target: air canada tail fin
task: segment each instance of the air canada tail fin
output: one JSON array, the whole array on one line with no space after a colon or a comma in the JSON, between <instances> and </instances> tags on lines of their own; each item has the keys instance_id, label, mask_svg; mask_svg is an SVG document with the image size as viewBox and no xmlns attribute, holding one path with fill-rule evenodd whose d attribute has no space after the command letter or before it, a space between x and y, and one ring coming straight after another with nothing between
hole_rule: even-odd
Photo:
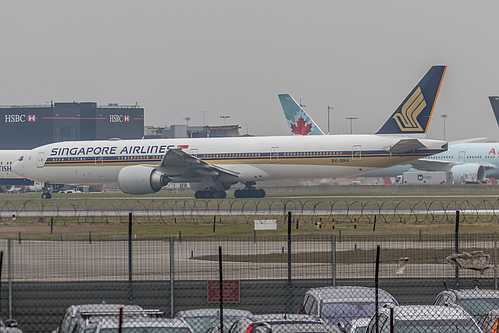
<instances>
[{"instance_id":1,"label":"air canada tail fin","mask_svg":"<svg viewBox=\"0 0 499 333\"><path fill-rule=\"evenodd\" d=\"M489 96L489 98L494 115L499 127L499 96Z\"/></svg>"},{"instance_id":2,"label":"air canada tail fin","mask_svg":"<svg viewBox=\"0 0 499 333\"><path fill-rule=\"evenodd\" d=\"M324 133L316 124L312 119L294 99L288 94L278 94L279 98L289 127L292 135L324 135Z\"/></svg>"},{"instance_id":3,"label":"air canada tail fin","mask_svg":"<svg viewBox=\"0 0 499 333\"><path fill-rule=\"evenodd\" d=\"M447 66L433 66L426 74L387 121L376 134L404 134L409 135L420 134L425 135L427 131L432 115L443 79Z\"/></svg>"}]
</instances>

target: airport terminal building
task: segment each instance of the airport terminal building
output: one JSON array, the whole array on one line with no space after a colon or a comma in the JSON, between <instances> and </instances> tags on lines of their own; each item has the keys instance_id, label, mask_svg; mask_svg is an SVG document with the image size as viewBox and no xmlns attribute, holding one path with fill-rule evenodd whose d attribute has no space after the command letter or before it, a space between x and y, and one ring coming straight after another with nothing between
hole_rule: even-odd
<instances>
[{"instance_id":1,"label":"airport terminal building","mask_svg":"<svg viewBox=\"0 0 499 333\"><path fill-rule=\"evenodd\" d=\"M0 149L30 149L45 144L62 141L85 140L96 140L113 138L130 139L141 139L144 134L144 109L136 105L126 106L115 104L109 104L105 106L99 106L93 102L79 102L57 103L38 106L0 106Z\"/></svg>"}]
</instances>

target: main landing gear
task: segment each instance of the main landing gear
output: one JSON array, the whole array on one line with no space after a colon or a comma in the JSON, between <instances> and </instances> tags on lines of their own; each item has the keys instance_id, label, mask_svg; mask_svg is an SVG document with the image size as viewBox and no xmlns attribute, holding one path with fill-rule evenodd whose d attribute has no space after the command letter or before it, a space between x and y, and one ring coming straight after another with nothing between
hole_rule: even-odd
<instances>
[{"instance_id":1,"label":"main landing gear","mask_svg":"<svg viewBox=\"0 0 499 333\"><path fill-rule=\"evenodd\" d=\"M42 199L51 199L50 187L48 183L44 183L42 188L42 192L43 192L41 196Z\"/></svg>"},{"instance_id":2,"label":"main landing gear","mask_svg":"<svg viewBox=\"0 0 499 333\"><path fill-rule=\"evenodd\" d=\"M260 188L258 189L253 186L257 183L253 182L246 182L245 185L245 189L239 189L235 191L234 192L234 196L237 198L261 198L265 197L266 193L264 189Z\"/></svg>"},{"instance_id":3,"label":"main landing gear","mask_svg":"<svg viewBox=\"0 0 499 333\"><path fill-rule=\"evenodd\" d=\"M197 191L195 193L195 198L199 199L204 198L210 198L221 199L226 198L226 192L221 190L211 189L205 189L207 190L203 190Z\"/></svg>"}]
</instances>

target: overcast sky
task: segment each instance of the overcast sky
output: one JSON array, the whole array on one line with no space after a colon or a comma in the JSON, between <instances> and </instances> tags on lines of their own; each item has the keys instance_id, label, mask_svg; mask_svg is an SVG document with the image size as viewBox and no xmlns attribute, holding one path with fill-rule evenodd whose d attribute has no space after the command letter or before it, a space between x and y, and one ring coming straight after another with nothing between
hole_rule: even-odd
<instances>
[{"instance_id":1,"label":"overcast sky","mask_svg":"<svg viewBox=\"0 0 499 333\"><path fill-rule=\"evenodd\" d=\"M487 96L499 94L499 1L428 0L424 1L353 1L239 0L139 1L120 0L78 1L65 0L23 1L3 1L0 13L1 58L0 77L0 105L20 104L28 105L70 101L93 101L101 105L109 103L138 104L145 108L145 125L161 126L186 123L182 118L191 117L190 125L203 125L203 110L209 125L224 124L219 115L231 115L228 124L240 124L242 133L261 135L289 135L277 94L288 93L307 106L306 110L323 130L327 131L327 105L331 106L331 133L349 133L349 122L345 117L359 117L353 123L353 133L373 133L379 129L414 86L432 65L448 65L447 71L429 130L429 138L443 139L443 119L439 116L447 113L446 138L452 140L483 136L498 140L499 132Z\"/></svg>"}]
</instances>

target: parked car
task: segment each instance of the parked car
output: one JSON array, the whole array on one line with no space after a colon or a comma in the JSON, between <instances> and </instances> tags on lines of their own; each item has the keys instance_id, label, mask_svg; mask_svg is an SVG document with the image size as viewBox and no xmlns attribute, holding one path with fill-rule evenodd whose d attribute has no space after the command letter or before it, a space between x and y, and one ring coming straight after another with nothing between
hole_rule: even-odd
<instances>
[{"instance_id":1,"label":"parked car","mask_svg":"<svg viewBox=\"0 0 499 333\"><path fill-rule=\"evenodd\" d=\"M23 333L22 330L21 330L17 327L18 325L17 321L13 319L9 319L5 320L0 320L0 333Z\"/></svg>"},{"instance_id":2,"label":"parked car","mask_svg":"<svg viewBox=\"0 0 499 333\"><path fill-rule=\"evenodd\" d=\"M141 333L145 332L150 333L192 333L194 332L190 326L182 319L176 318L170 319L146 316L147 317L141 317L125 316L121 324L122 333ZM119 318L115 317L107 317L101 319L96 328L91 333L117 333L120 326Z\"/></svg>"},{"instance_id":3,"label":"parked car","mask_svg":"<svg viewBox=\"0 0 499 333\"><path fill-rule=\"evenodd\" d=\"M175 318L182 318L193 328L194 332L198 333L204 333L211 327L220 323L220 309L214 308L210 308L206 309L196 309L176 312ZM253 315L250 311L235 309L223 309L223 319L224 323L228 323L232 324L238 319L242 317L248 317Z\"/></svg>"},{"instance_id":4,"label":"parked car","mask_svg":"<svg viewBox=\"0 0 499 333\"><path fill-rule=\"evenodd\" d=\"M317 317L303 314L264 314L260 315L253 315L249 317L245 317L241 318L234 322L233 326L230 328L229 333L251 333L258 332L257 327L264 325L271 327L275 325L290 324L318 324L325 325L326 323L321 319Z\"/></svg>"},{"instance_id":5,"label":"parked car","mask_svg":"<svg viewBox=\"0 0 499 333\"><path fill-rule=\"evenodd\" d=\"M104 301L103 303L91 304L77 305L73 305L67 308L62 320L58 327L51 333L72 333L78 320L82 317L82 312L88 313L90 316L93 312L96 315L101 315L107 312L114 312L114 315L119 314L120 308L131 311L142 310L144 309L137 305L111 304L106 304Z\"/></svg>"},{"instance_id":6,"label":"parked car","mask_svg":"<svg viewBox=\"0 0 499 333\"><path fill-rule=\"evenodd\" d=\"M375 312L375 288L355 286L342 286L340 287L323 287L310 289L306 292L302 306L299 313L307 314L319 317L326 321L329 325L343 325L355 319L364 318L370 318ZM382 307L386 305L395 306L399 304L392 295L382 289L378 289L378 307Z\"/></svg>"},{"instance_id":7,"label":"parked car","mask_svg":"<svg viewBox=\"0 0 499 333\"><path fill-rule=\"evenodd\" d=\"M371 319L366 332L368 333L385 332L391 332L390 328L392 321L395 332L434 332L457 333L481 333L480 329L472 317L460 307L455 307L428 305L410 305L408 306L396 306L392 308L388 307L382 308L378 310L378 330L376 330L376 318L375 314ZM393 320L391 320L391 312L393 309Z\"/></svg>"},{"instance_id":8,"label":"parked car","mask_svg":"<svg viewBox=\"0 0 499 333\"><path fill-rule=\"evenodd\" d=\"M279 324L271 325L266 323L262 323L252 329L251 333L291 333L289 332L298 333L339 333L341 332L338 327L320 323L297 323Z\"/></svg>"},{"instance_id":9,"label":"parked car","mask_svg":"<svg viewBox=\"0 0 499 333\"><path fill-rule=\"evenodd\" d=\"M344 327L340 327L343 332L348 333L365 333L368 325L370 321L370 318L361 318L359 319L355 319L346 324Z\"/></svg>"},{"instance_id":10,"label":"parked car","mask_svg":"<svg viewBox=\"0 0 499 333\"><path fill-rule=\"evenodd\" d=\"M121 311L120 310L104 311L80 312L81 317L77 321L72 333L92 333L96 331L101 324L101 322L106 320L109 318L119 318L120 312L124 317L131 318L137 318L139 319L148 316L163 316L164 312L157 310L131 310L129 309Z\"/></svg>"},{"instance_id":11,"label":"parked car","mask_svg":"<svg viewBox=\"0 0 499 333\"><path fill-rule=\"evenodd\" d=\"M206 332L207 333L217 333L221 332L220 328L220 324L217 324L209 328ZM233 324L234 323L224 323L223 330L223 332L229 332L229 330Z\"/></svg>"},{"instance_id":12,"label":"parked car","mask_svg":"<svg viewBox=\"0 0 499 333\"><path fill-rule=\"evenodd\" d=\"M482 316L478 322L479 327L480 327L483 332L484 333L496 333L498 332L499 318L499 309L495 309L488 312Z\"/></svg>"},{"instance_id":13,"label":"parked car","mask_svg":"<svg viewBox=\"0 0 499 333\"><path fill-rule=\"evenodd\" d=\"M438 294L433 304L436 305L459 306L463 308L466 311L478 322L483 315L494 309L499 309L499 290L493 290L476 288L474 289L453 290L453 289L443 291Z\"/></svg>"}]
</instances>

